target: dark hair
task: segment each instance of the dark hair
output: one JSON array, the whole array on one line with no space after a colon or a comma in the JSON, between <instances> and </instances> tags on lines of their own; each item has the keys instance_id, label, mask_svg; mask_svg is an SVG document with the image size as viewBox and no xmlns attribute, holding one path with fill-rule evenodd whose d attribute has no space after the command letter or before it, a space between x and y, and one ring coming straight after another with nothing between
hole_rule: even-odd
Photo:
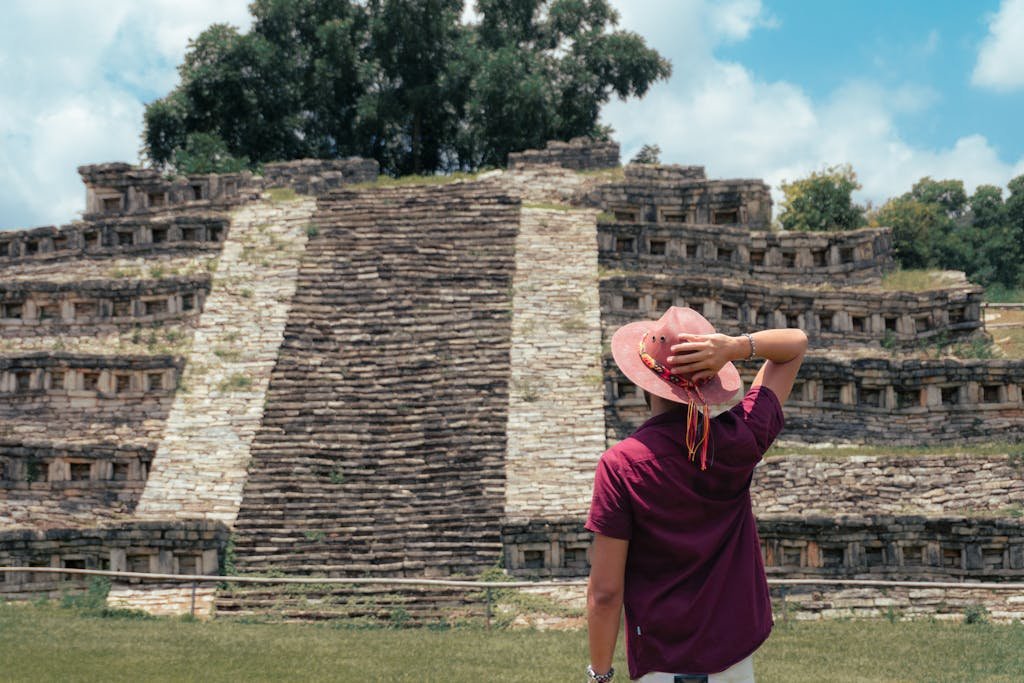
<instances>
[{"instance_id":1,"label":"dark hair","mask_svg":"<svg viewBox=\"0 0 1024 683\"><path fill-rule=\"evenodd\" d=\"M644 400L649 410L651 407L651 394L647 390L643 390L643 392Z\"/></svg>"}]
</instances>

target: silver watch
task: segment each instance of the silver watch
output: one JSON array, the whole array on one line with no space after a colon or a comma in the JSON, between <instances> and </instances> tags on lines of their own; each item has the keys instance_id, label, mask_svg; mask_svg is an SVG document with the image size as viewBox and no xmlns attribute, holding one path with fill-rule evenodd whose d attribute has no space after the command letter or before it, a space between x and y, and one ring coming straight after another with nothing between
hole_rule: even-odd
<instances>
[{"instance_id":1,"label":"silver watch","mask_svg":"<svg viewBox=\"0 0 1024 683\"><path fill-rule=\"evenodd\" d=\"M614 673L614 667L611 667L607 673L601 674L597 674L593 669L591 665L588 665L587 669L588 679L589 683L607 683L612 680Z\"/></svg>"}]
</instances>

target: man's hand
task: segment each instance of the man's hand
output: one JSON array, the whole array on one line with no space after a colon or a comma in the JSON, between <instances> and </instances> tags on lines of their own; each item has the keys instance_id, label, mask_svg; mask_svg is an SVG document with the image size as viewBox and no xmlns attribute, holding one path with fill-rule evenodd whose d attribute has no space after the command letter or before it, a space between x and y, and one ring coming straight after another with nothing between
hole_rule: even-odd
<instances>
[{"instance_id":1,"label":"man's hand","mask_svg":"<svg viewBox=\"0 0 1024 683\"><path fill-rule=\"evenodd\" d=\"M702 335L701 334L678 334L679 342L671 347L672 356L667 359L673 374L684 376L696 383L707 380L715 376L727 362L746 357L749 350L740 347L749 343L746 338L730 336L718 333Z\"/></svg>"}]
</instances>

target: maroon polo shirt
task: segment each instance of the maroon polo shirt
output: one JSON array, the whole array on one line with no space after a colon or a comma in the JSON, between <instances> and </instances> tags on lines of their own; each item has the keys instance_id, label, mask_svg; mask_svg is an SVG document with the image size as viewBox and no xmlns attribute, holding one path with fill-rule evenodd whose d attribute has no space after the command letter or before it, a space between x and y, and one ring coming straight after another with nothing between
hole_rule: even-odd
<instances>
[{"instance_id":1,"label":"maroon polo shirt","mask_svg":"<svg viewBox=\"0 0 1024 683\"><path fill-rule=\"evenodd\" d=\"M777 396L765 386L752 387L740 403L712 419L707 471L699 470L699 454L691 463L684 448L686 409L669 411L649 419L633 434L604 453L598 463L587 529L603 535L630 541L625 570L624 602L629 676L635 679L651 671L675 673L716 673L751 655L767 638L773 625L770 599L749 492L753 469L782 428L785 420Z\"/></svg>"}]
</instances>

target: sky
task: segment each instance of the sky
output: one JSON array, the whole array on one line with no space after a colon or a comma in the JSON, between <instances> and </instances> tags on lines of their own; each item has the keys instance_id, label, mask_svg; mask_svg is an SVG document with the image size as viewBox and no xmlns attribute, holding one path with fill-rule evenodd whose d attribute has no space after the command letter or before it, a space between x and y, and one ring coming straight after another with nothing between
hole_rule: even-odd
<instances>
[{"instance_id":1,"label":"sky","mask_svg":"<svg viewBox=\"0 0 1024 683\"><path fill-rule=\"evenodd\" d=\"M836 164L851 163L863 187L855 199L877 205L906 191L921 177L963 179L970 192L980 183L1002 186L1024 171L1024 135L1019 122L1024 106L1024 0L822 2L811 0L611 0L620 14L619 28L638 33L673 63L673 78L655 85L643 100L610 101L601 120L613 127L625 162L644 144L658 144L663 163L700 164L715 178L764 178L778 192L778 184ZM189 39L216 21L249 29L248 0L4 0L5 19L0 28L0 229L70 223L83 211L85 193L75 169L78 165L111 161L139 162L143 107L172 89Z\"/></svg>"}]
</instances>

